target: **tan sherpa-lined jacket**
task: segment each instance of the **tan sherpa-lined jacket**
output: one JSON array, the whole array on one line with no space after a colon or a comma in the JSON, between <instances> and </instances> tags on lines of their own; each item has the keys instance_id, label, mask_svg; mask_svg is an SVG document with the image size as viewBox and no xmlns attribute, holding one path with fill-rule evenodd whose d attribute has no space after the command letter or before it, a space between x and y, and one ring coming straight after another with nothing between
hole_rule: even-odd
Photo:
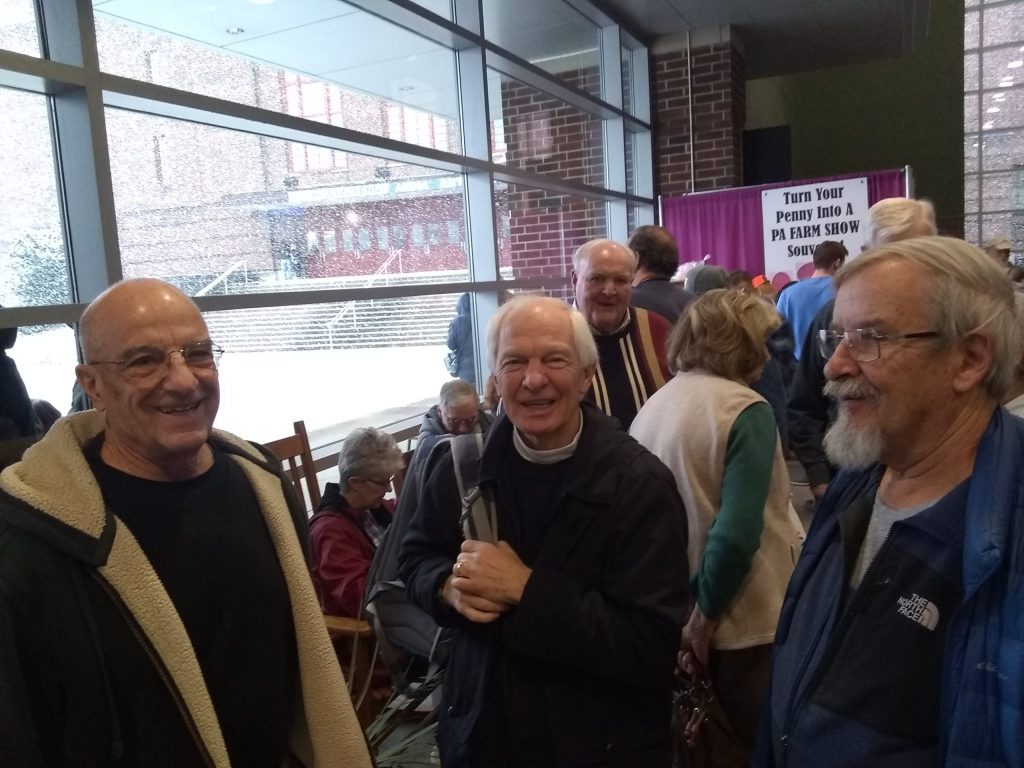
<instances>
[{"instance_id":1,"label":"tan sherpa-lined jacket","mask_svg":"<svg viewBox=\"0 0 1024 768\"><path fill-rule=\"evenodd\" d=\"M55 632L65 632L58 647L80 657L89 642L78 637L89 633L67 615L57 624L46 612L62 606L67 614L77 614L63 601L76 585L68 573L90 571L130 616L143 644L178 696L184 720L210 766L230 766L221 729L185 628L158 577L129 530L108 512L81 448L106 426L103 414L91 411L60 419L40 442L28 449L23 460L0 473L0 688L6 688L0 721L0 762L22 765L47 764L56 752L53 744L32 744L33 719L44 709L29 682L42 680L59 689L69 711L80 700L102 703L103 695L83 694L74 662L51 652L52 664L37 677L24 669L39 648L52 646ZM291 603L296 640L300 689L290 737L290 765L370 767L372 763L314 594L300 538L279 473L256 447L230 434L215 430L211 440L235 459L252 485L280 562ZM68 725L60 735L67 743L89 743L89 738ZM77 755L65 755L76 765L107 764ZM68 714L87 723L90 715L100 724L102 712ZM75 671L61 679L58 671L69 668ZM18 708L19 700L32 701L34 705ZM86 666L80 677L88 679L91 668Z\"/></svg>"}]
</instances>

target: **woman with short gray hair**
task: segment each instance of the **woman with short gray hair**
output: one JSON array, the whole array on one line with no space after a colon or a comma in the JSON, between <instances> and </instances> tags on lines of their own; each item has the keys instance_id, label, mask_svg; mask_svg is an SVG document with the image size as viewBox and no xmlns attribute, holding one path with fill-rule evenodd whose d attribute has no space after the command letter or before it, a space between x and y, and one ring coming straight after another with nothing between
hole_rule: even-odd
<instances>
[{"instance_id":1,"label":"woman with short gray hair","mask_svg":"<svg viewBox=\"0 0 1024 768\"><path fill-rule=\"evenodd\" d=\"M328 483L321 504L310 522L314 582L325 613L356 618L361 615L367 575L376 548L391 521L395 503L384 498L390 488L394 475L404 469L403 453L390 435L372 427L353 430L344 441L339 456L339 483Z\"/></svg>"}]
</instances>

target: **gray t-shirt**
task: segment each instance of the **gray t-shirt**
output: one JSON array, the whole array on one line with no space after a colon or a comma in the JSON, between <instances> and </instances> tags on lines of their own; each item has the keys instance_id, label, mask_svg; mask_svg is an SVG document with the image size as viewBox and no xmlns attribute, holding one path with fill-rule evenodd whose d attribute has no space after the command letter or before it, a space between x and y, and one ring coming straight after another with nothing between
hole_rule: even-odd
<instances>
[{"instance_id":1,"label":"gray t-shirt","mask_svg":"<svg viewBox=\"0 0 1024 768\"><path fill-rule=\"evenodd\" d=\"M877 493L876 495L869 524L851 575L851 587L855 589L860 585L870 565L878 553L889 534L891 527L895 522L907 519L932 506L936 503L937 499L906 509L895 509L885 504Z\"/></svg>"}]
</instances>

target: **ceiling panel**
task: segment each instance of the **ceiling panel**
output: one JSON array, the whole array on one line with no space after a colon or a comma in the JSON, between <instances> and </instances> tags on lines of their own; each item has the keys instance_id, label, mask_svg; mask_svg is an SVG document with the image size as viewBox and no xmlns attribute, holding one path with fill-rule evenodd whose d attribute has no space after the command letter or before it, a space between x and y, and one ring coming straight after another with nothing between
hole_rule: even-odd
<instances>
[{"instance_id":1,"label":"ceiling panel","mask_svg":"<svg viewBox=\"0 0 1024 768\"><path fill-rule=\"evenodd\" d=\"M234 42L224 47L232 51L273 62L287 62L287 67L301 71L316 74L385 62L439 49L438 44L363 12L358 12L299 27L294 27L246 41Z\"/></svg>"},{"instance_id":2,"label":"ceiling panel","mask_svg":"<svg viewBox=\"0 0 1024 768\"><path fill-rule=\"evenodd\" d=\"M597 51L599 44L599 27L566 3L546 0L484 0L484 33L486 38L528 60L534 62L583 51Z\"/></svg>"},{"instance_id":3,"label":"ceiling panel","mask_svg":"<svg viewBox=\"0 0 1024 768\"><path fill-rule=\"evenodd\" d=\"M251 39L292 28L306 26L347 14L356 13L357 9L339 0L199 0L109 0L101 4L95 4L98 11L135 23L166 31L212 45L220 46ZM233 33L229 29L243 31Z\"/></svg>"},{"instance_id":4,"label":"ceiling panel","mask_svg":"<svg viewBox=\"0 0 1024 768\"><path fill-rule=\"evenodd\" d=\"M396 27L338 0L95 0L96 12L223 48L289 70L314 74L362 91L446 115L456 114L452 53L419 36ZM623 21L647 44L660 36L724 25L733 26L744 52L748 78L755 78L903 55L926 23L929 0L594 0L606 13ZM557 0L487 0L488 37L529 60L541 63L559 55L596 54L596 27L569 6ZM424 0L423 5L438 4L447 0Z\"/></svg>"},{"instance_id":5,"label":"ceiling panel","mask_svg":"<svg viewBox=\"0 0 1024 768\"><path fill-rule=\"evenodd\" d=\"M614 10L617 18L631 29L636 30L656 30L660 29L669 32L677 30L683 21L683 17L679 10L672 6L669 0L633 0L633 2L616 4ZM610 7L612 3L600 3L604 7Z\"/></svg>"},{"instance_id":6,"label":"ceiling panel","mask_svg":"<svg viewBox=\"0 0 1024 768\"><path fill-rule=\"evenodd\" d=\"M703 28L728 25L734 28L744 53L747 76L753 78L838 66L900 56L909 51L914 41L920 39L926 29L929 0L593 0L607 12L630 26L632 32L649 44L660 37ZM913 6L914 14L906 12Z\"/></svg>"},{"instance_id":7,"label":"ceiling panel","mask_svg":"<svg viewBox=\"0 0 1024 768\"><path fill-rule=\"evenodd\" d=\"M748 17L745 0L722 0L718 2L683 0L667 0L691 29L696 29L746 21ZM764 5L773 5L776 0L772 0Z\"/></svg>"},{"instance_id":8,"label":"ceiling panel","mask_svg":"<svg viewBox=\"0 0 1024 768\"><path fill-rule=\"evenodd\" d=\"M340 83L356 90L380 96L396 103L403 103L430 112L458 120L459 108L453 71L453 53L448 50L439 48L435 50L406 55L400 58L366 64L341 70L330 70L320 73L323 79Z\"/></svg>"}]
</instances>

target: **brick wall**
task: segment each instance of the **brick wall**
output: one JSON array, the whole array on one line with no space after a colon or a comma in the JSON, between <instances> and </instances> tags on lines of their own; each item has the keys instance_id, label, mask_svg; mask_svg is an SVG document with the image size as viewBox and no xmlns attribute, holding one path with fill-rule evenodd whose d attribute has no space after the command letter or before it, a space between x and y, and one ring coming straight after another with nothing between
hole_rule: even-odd
<instances>
[{"instance_id":1,"label":"brick wall","mask_svg":"<svg viewBox=\"0 0 1024 768\"><path fill-rule=\"evenodd\" d=\"M557 194L537 189L509 186L507 190L507 201L499 198L499 216L507 217L509 234L500 243L504 263L511 266L515 278L555 276L565 278L564 290L552 290L550 294L568 299L571 294L569 277L572 253L585 241L606 235L605 207L602 201Z\"/></svg>"},{"instance_id":2,"label":"brick wall","mask_svg":"<svg viewBox=\"0 0 1024 768\"><path fill-rule=\"evenodd\" d=\"M603 133L600 119L515 80L503 79L501 87L503 125L506 144L506 161L509 166L589 185L603 186ZM606 234L604 203L523 187L509 186L501 215L508 217L508 235L501 244L502 260L511 266L515 278L546 276L565 276L567 287L571 253L585 241ZM584 90L593 91L598 84L598 71L594 68L559 74L560 78Z\"/></svg>"},{"instance_id":3,"label":"brick wall","mask_svg":"<svg viewBox=\"0 0 1024 768\"><path fill-rule=\"evenodd\" d=\"M690 132L690 107L688 95L687 58L685 50L653 55L653 84L656 140L655 173L657 192L666 196L742 185L742 135L745 119L745 84L742 56L730 42L724 42L692 49L694 186L691 191Z\"/></svg>"}]
</instances>

